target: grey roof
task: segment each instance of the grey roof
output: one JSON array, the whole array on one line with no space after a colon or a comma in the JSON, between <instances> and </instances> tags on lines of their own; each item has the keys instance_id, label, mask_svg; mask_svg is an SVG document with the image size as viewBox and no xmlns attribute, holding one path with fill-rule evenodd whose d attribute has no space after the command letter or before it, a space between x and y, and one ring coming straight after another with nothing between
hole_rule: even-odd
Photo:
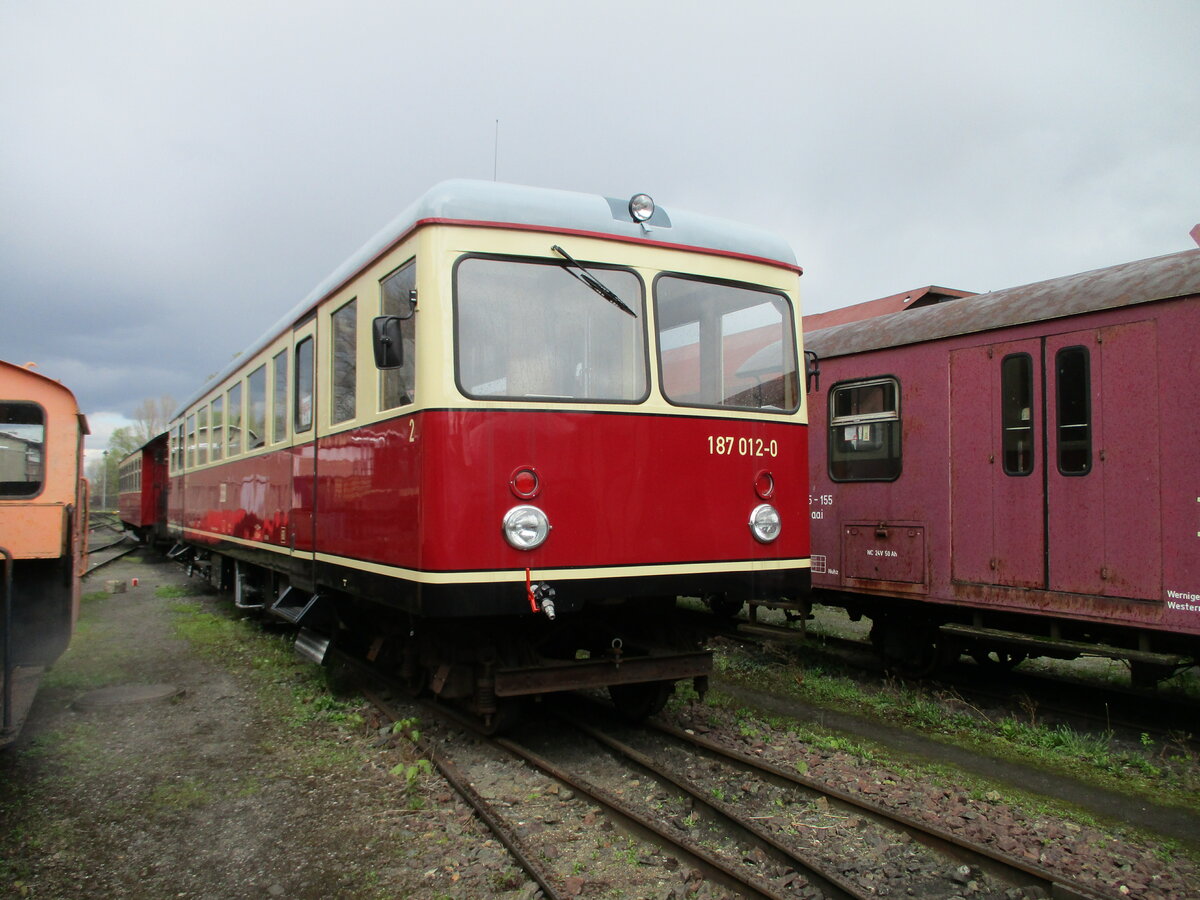
<instances>
[{"instance_id":1,"label":"grey roof","mask_svg":"<svg viewBox=\"0 0 1200 900\"><path fill-rule=\"evenodd\" d=\"M458 179L438 183L407 208L322 281L304 299L273 325L261 339L212 379L176 413L176 417L291 326L400 241L418 224L432 222L514 225L531 229L605 235L627 240L699 249L755 258L797 269L795 254L785 240L767 231L713 217L659 207L645 226L632 221L627 212L628 198L607 198L603 196L493 182Z\"/></svg>"},{"instance_id":2,"label":"grey roof","mask_svg":"<svg viewBox=\"0 0 1200 900\"><path fill-rule=\"evenodd\" d=\"M804 347L825 358L911 344L1040 321L1200 293L1200 248L960 299L923 308L907 310L805 333Z\"/></svg>"}]
</instances>

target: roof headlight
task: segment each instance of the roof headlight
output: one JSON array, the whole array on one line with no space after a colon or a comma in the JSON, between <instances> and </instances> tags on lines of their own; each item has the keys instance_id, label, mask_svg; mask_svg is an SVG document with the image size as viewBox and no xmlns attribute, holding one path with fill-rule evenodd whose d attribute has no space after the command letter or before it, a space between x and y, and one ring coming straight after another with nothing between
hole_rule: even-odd
<instances>
[{"instance_id":1,"label":"roof headlight","mask_svg":"<svg viewBox=\"0 0 1200 900\"><path fill-rule=\"evenodd\" d=\"M781 518L779 512L770 504L764 503L754 508L750 517L749 526L756 540L762 543L769 543L773 541L779 536L781 529Z\"/></svg>"},{"instance_id":2,"label":"roof headlight","mask_svg":"<svg viewBox=\"0 0 1200 900\"><path fill-rule=\"evenodd\" d=\"M654 214L655 210L655 206L654 202L650 196L644 193L639 193L632 196L628 205L629 212L633 220L640 223L649 220Z\"/></svg>"},{"instance_id":3,"label":"roof headlight","mask_svg":"<svg viewBox=\"0 0 1200 900\"><path fill-rule=\"evenodd\" d=\"M524 505L511 508L505 515L503 521L503 532L506 540L514 548L520 550L531 550L541 545L547 538L551 528L548 518L544 512L535 506Z\"/></svg>"}]
</instances>

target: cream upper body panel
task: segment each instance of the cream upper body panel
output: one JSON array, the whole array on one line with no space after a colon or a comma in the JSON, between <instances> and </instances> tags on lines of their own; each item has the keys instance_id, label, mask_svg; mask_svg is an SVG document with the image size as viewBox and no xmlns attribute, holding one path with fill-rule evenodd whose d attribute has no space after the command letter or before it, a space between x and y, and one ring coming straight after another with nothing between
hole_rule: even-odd
<instances>
[{"instance_id":1,"label":"cream upper body panel","mask_svg":"<svg viewBox=\"0 0 1200 900\"><path fill-rule=\"evenodd\" d=\"M242 357L221 373L179 412L172 424L172 471L214 464L237 456L265 453L325 435L430 408L482 407L509 408L522 406L520 399L473 399L465 396L455 380L455 270L465 256L492 256L566 262L553 248L557 244L584 265L626 268L637 275L643 290L642 318L649 363L646 398L622 407L625 412L695 414L695 410L668 402L659 385L653 290L661 272L757 287L786 296L799 371L803 372L797 268L789 247L765 232L687 213L656 214L645 227L621 218L617 202L587 195L477 182L448 182L434 188L339 267ZM372 321L384 311L381 300L383 279L409 264L415 265L415 392L399 407L384 408L382 377L372 358ZM296 429L297 347L311 332L315 345L314 427L302 433ZM241 410L240 437L226 429L220 451L202 452L201 428L225 425L236 403ZM780 412L710 409L704 415L780 421ZM352 356L343 355L335 375L335 329L345 347L352 340ZM609 404L558 402L553 407L564 410L610 408ZM332 404L336 383L354 396L352 406ZM801 390L791 421L806 422L807 408ZM250 435L250 416L265 435Z\"/></svg>"}]
</instances>

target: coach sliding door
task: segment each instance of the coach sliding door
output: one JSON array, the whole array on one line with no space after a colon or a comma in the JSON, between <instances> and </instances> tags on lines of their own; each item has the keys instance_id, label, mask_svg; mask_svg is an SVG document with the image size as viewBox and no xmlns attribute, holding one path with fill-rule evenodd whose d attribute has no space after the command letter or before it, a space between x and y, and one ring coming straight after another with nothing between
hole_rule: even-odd
<instances>
[{"instance_id":1,"label":"coach sliding door","mask_svg":"<svg viewBox=\"0 0 1200 900\"><path fill-rule=\"evenodd\" d=\"M1161 540L1159 399L1155 323L1139 322L1052 336L1045 339L1046 397L1047 584L1049 590L1148 600L1161 599Z\"/></svg>"},{"instance_id":2,"label":"coach sliding door","mask_svg":"<svg viewBox=\"0 0 1200 900\"><path fill-rule=\"evenodd\" d=\"M1058 592L1153 600L1161 597L1161 514L1159 402L1155 324L1137 322L957 350L951 353L951 500L954 580L958 582L1044 589Z\"/></svg>"}]
</instances>

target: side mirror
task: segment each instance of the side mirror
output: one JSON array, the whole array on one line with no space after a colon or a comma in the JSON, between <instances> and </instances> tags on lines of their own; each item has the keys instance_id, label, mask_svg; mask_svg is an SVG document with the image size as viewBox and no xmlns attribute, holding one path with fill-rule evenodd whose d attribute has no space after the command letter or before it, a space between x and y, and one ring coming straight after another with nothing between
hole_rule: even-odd
<instances>
[{"instance_id":1,"label":"side mirror","mask_svg":"<svg viewBox=\"0 0 1200 900\"><path fill-rule=\"evenodd\" d=\"M394 369L402 367L404 362L402 331L402 319L397 316L380 316L373 319L373 347L376 366L381 369Z\"/></svg>"},{"instance_id":2,"label":"side mirror","mask_svg":"<svg viewBox=\"0 0 1200 900\"><path fill-rule=\"evenodd\" d=\"M811 393L814 389L820 391L820 372L819 359L816 353L812 351L805 350L804 353L806 365L806 392Z\"/></svg>"}]
</instances>

